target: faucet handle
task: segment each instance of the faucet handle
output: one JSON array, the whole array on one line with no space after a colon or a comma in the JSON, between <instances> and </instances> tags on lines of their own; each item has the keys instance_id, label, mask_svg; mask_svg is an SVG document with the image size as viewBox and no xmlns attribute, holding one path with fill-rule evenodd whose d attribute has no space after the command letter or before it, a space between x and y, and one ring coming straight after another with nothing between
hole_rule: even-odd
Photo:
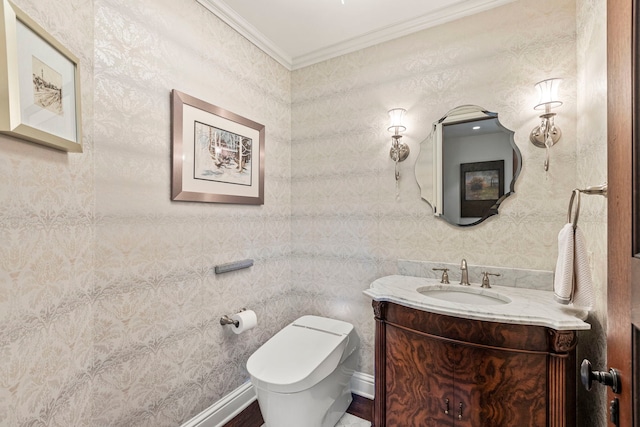
<instances>
[{"instance_id":1,"label":"faucet handle","mask_svg":"<svg viewBox=\"0 0 640 427\"><path fill-rule=\"evenodd\" d=\"M484 288L491 288L490 284L489 275L494 276L501 276L501 274L486 272L482 272L483 275L481 287Z\"/></svg>"},{"instance_id":2,"label":"faucet handle","mask_svg":"<svg viewBox=\"0 0 640 427\"><path fill-rule=\"evenodd\" d=\"M437 271L442 271L441 283L444 284L449 284L449 278L448 273L449 269L447 268L432 268L432 270Z\"/></svg>"}]
</instances>

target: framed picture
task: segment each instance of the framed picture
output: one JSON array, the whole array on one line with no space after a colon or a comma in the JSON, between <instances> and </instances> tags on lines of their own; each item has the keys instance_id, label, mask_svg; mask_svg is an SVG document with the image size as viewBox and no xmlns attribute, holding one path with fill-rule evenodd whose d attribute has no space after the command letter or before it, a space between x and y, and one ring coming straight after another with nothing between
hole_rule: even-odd
<instances>
[{"instance_id":1,"label":"framed picture","mask_svg":"<svg viewBox=\"0 0 640 427\"><path fill-rule=\"evenodd\" d=\"M469 163L464 163L460 165L460 198L461 202L460 209L461 217L481 217L488 216L496 203L504 194L504 160Z\"/></svg>"},{"instance_id":2,"label":"framed picture","mask_svg":"<svg viewBox=\"0 0 640 427\"><path fill-rule=\"evenodd\" d=\"M171 96L172 126L172 200L223 203L248 204L264 205L264 149L265 127L262 125L213 105L173 89Z\"/></svg>"},{"instance_id":3,"label":"framed picture","mask_svg":"<svg viewBox=\"0 0 640 427\"><path fill-rule=\"evenodd\" d=\"M2 19L0 23L0 132L8 135L69 152L82 152L79 61L73 54L49 34L44 29L8 0L0 0Z\"/></svg>"}]
</instances>

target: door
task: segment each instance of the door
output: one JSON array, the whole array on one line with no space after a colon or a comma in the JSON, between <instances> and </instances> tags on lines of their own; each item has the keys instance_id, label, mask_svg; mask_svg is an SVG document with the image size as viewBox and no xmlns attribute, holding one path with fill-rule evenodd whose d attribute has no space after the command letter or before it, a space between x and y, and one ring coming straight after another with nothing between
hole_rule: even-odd
<instances>
[{"instance_id":1,"label":"door","mask_svg":"<svg viewBox=\"0 0 640 427\"><path fill-rule=\"evenodd\" d=\"M607 356L609 366L620 371L621 389L619 395L608 389L608 401L617 400L619 407L619 426L639 426L637 406L633 404L633 396L640 397L634 388L639 383L633 379L638 373L638 369L633 370L632 361L637 360L638 354L633 352L633 336L640 322L640 306L637 302L640 294L640 242L640 212L634 195L638 193L638 152L638 132L633 130L638 124L634 118L638 113L638 96L633 92L638 80L634 70L637 56L634 30L637 26L636 7L639 0L608 0L607 8L608 82L608 229L608 301Z\"/></svg>"}]
</instances>

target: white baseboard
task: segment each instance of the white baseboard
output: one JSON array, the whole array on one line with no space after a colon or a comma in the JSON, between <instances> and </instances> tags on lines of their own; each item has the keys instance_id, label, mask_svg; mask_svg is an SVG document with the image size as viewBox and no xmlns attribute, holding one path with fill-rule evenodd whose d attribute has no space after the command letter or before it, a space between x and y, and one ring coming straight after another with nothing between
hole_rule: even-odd
<instances>
[{"instance_id":1,"label":"white baseboard","mask_svg":"<svg viewBox=\"0 0 640 427\"><path fill-rule=\"evenodd\" d=\"M182 425L181 427L222 427L245 409L257 398L254 388L250 381L248 381L203 411L199 414Z\"/></svg>"},{"instance_id":2,"label":"white baseboard","mask_svg":"<svg viewBox=\"0 0 640 427\"><path fill-rule=\"evenodd\" d=\"M222 427L245 409L257 399L253 385L248 381L182 425L181 427ZM373 400L374 395L374 379L372 375L355 372L351 381L352 393Z\"/></svg>"},{"instance_id":3,"label":"white baseboard","mask_svg":"<svg viewBox=\"0 0 640 427\"><path fill-rule=\"evenodd\" d=\"M374 379L373 375L363 373L359 372L355 372L352 377L351 384L352 389L352 393L365 398L372 400L374 399L375 392L374 383Z\"/></svg>"}]
</instances>

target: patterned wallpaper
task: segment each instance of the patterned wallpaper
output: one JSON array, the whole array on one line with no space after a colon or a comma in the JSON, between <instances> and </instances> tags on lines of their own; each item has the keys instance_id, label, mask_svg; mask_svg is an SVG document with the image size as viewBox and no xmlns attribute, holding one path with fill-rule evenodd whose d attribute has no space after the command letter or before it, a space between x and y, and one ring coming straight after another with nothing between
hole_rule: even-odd
<instances>
[{"instance_id":1,"label":"patterned wallpaper","mask_svg":"<svg viewBox=\"0 0 640 427\"><path fill-rule=\"evenodd\" d=\"M0 137L0 278L0 425L4 427L25 426L91 426L92 396L91 368L93 364L93 312L92 295L95 273L94 269L95 213L93 133L93 47L94 49L93 0L68 0L56 2L17 0L16 4L64 44L81 60L82 105L85 153L69 154L7 137Z\"/></svg>"},{"instance_id":2,"label":"patterned wallpaper","mask_svg":"<svg viewBox=\"0 0 640 427\"><path fill-rule=\"evenodd\" d=\"M454 262L465 256L470 264L551 270L555 264L556 235L563 223L571 188L591 182L590 169L607 173L597 135L607 129L595 100L587 83L601 77L601 39L603 0L584 2L577 14L572 0L524 0L290 73L192 0L61 0L54 2L20 0L16 3L82 59L84 153L70 155L4 137L0 138L0 264L0 426L177 426L243 383L248 378L244 366L249 355L285 324L304 313L327 315L355 323L363 341L359 371L373 373L373 317L369 300L361 293L375 278L397 272L397 258ZM500 113L501 123L514 130L525 164L514 195L503 204L500 215L475 228L462 230L433 218L420 198L412 166L432 122L456 105L471 103ZM170 202L170 90L174 88L266 125L266 198L263 207ZM565 77L558 121L565 137L553 150L551 171L546 175L542 168L544 152L528 143L528 133L536 124L534 83L551 75ZM401 166L400 197L396 201L386 110L395 107L408 108L407 140L413 152ZM593 204L583 221L594 230L591 242L602 294L606 273L606 233L604 208ZM218 324L219 317L244 307L256 310L260 326L238 337ZM217 264L246 258L256 260L253 268L217 277L211 270ZM604 301L595 316L602 322Z\"/></svg>"},{"instance_id":3,"label":"patterned wallpaper","mask_svg":"<svg viewBox=\"0 0 640 427\"><path fill-rule=\"evenodd\" d=\"M0 426L177 426L248 380L244 365L252 352L284 325L298 316L303 308L290 291L290 73L192 0L146 0L133 2L116 0L69 0L49 2L22 0L19 5L82 58L85 154L71 155L4 138L0 144L0 174L3 179L0 209L1 257L0 284ZM265 206L231 206L170 202L170 90L175 88L266 125L267 132ZM256 310L261 325L239 337L218 324L219 317L246 307ZM255 259L252 269L220 276L213 274L214 265L245 258Z\"/></svg>"},{"instance_id":4,"label":"patterned wallpaper","mask_svg":"<svg viewBox=\"0 0 640 427\"><path fill-rule=\"evenodd\" d=\"M94 305L94 424L102 426L177 426L246 381L245 363L252 351L297 315L290 289L290 73L195 2L188 0L94 0L96 21L95 108L96 279ZM170 121L169 92L174 88L266 125L265 206L214 205L170 201ZM233 313L245 307L255 310L261 325L239 337L219 324L220 316ZM214 265L247 258L255 259L255 265L247 270L215 276Z\"/></svg>"},{"instance_id":5,"label":"patterned wallpaper","mask_svg":"<svg viewBox=\"0 0 640 427\"><path fill-rule=\"evenodd\" d=\"M606 179L606 116L603 112L606 96L606 30L606 1L581 2L578 12L574 0L521 1L293 72L292 93L292 219L293 277L297 292L312 301L310 309L355 323L363 338L360 371L373 372L373 318L369 300L360 294L375 278L397 272L397 259L413 259L456 263L462 258L475 265L554 270L557 253L557 233L565 222L570 193L577 185L597 185ZM515 131L515 141L523 155L523 169L513 195L502 204L499 215L472 229L459 229L433 217L421 197L412 171L421 143L429 133L431 124L456 105L475 104L499 113L501 123ZM587 232L599 300L593 316L594 331L582 334L580 354L602 361L606 353L603 321L606 317L606 203L600 199L585 201L583 224ZM561 93L565 105L558 109L557 122L563 132L561 143L552 148L550 172L543 170L544 151L528 142L529 131L540 121L532 107L538 102L533 84L548 77L564 77ZM394 165L388 155L387 110L397 107L408 109L406 141L413 152L402 165L398 201L393 176ZM580 390L580 425L606 425L606 406L597 401L603 396L588 396ZM460 272L452 271L451 276L457 280Z\"/></svg>"},{"instance_id":6,"label":"patterned wallpaper","mask_svg":"<svg viewBox=\"0 0 640 427\"><path fill-rule=\"evenodd\" d=\"M582 188L593 185L599 185L607 180L607 92L606 65L607 35L606 22L607 6L604 0L577 1L578 100L577 137L577 186ZM607 370L606 355L607 285L607 200L599 196L587 196L582 198L580 221L579 225L588 237L588 243L596 293L596 304L588 320L593 329L588 332L581 332L578 337L581 344L578 348L578 364L586 357L599 369ZM608 402L605 388L601 387L588 392L580 385L578 391L578 425L591 426L608 426Z\"/></svg>"},{"instance_id":7,"label":"patterned wallpaper","mask_svg":"<svg viewBox=\"0 0 640 427\"><path fill-rule=\"evenodd\" d=\"M293 278L298 293L308 295L314 310L355 322L363 337L361 371L373 372L373 316L369 300L360 294L374 278L397 272L396 259L409 259L456 263L465 257L469 264L550 270L555 267L558 232L564 223L569 197L576 184L576 17L574 1L537 1L523 0L293 72L292 211ZM523 169L515 187L515 193L502 204L498 215L473 228L457 228L433 217L427 204L421 200L413 169L421 143L430 132L431 124L456 105L474 104L499 113L501 124L515 131L515 141L523 155ZM543 170L544 151L528 142L529 131L540 121L533 107L538 101L534 83L553 76L563 76L562 97L565 104L559 109L557 122L563 132L563 141L553 148L549 173ZM387 131L387 110L396 107L407 108L407 131L403 140L411 146L411 155L400 167L399 201L395 199L394 164L389 158L390 135ZM450 272L454 280L460 277L458 271Z\"/></svg>"}]
</instances>

